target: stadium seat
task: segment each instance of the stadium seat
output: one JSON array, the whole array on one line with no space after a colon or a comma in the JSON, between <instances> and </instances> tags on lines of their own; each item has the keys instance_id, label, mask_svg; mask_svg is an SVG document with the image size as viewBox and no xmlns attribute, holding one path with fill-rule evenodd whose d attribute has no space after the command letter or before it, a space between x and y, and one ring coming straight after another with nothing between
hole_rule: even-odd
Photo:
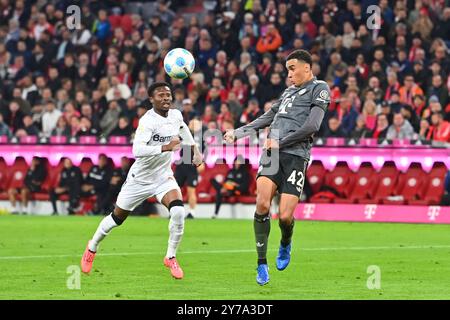
<instances>
[{"instance_id":1,"label":"stadium seat","mask_svg":"<svg viewBox=\"0 0 450 320\"><path fill-rule=\"evenodd\" d=\"M11 188L19 189L23 187L24 182L28 168L28 165L23 157L17 157L15 160L14 164L9 168L10 173L10 177L8 185L8 189ZM20 195L18 195L17 198L20 199Z\"/></svg>"},{"instance_id":2,"label":"stadium seat","mask_svg":"<svg viewBox=\"0 0 450 320\"><path fill-rule=\"evenodd\" d=\"M314 160L308 168L306 174L309 183L313 194L318 193L324 181L326 170L322 162L318 160Z\"/></svg>"},{"instance_id":3,"label":"stadium seat","mask_svg":"<svg viewBox=\"0 0 450 320\"><path fill-rule=\"evenodd\" d=\"M330 173L326 174L323 186L327 186L332 188L337 191L340 196L341 201L347 202L346 198L349 196L352 186L354 183L354 174L349 167L347 163L343 161L339 161L334 169ZM316 203L328 203L332 201L329 199L319 199L312 197ZM337 198L334 201L336 202Z\"/></svg>"},{"instance_id":4,"label":"stadium seat","mask_svg":"<svg viewBox=\"0 0 450 320\"><path fill-rule=\"evenodd\" d=\"M337 203L357 203L361 200L365 199L369 199L370 195L370 191L374 185L374 179L371 178L375 174L375 170L370 162L363 162L355 174L355 182L348 198L336 198L335 201Z\"/></svg>"},{"instance_id":5,"label":"stadium seat","mask_svg":"<svg viewBox=\"0 0 450 320\"><path fill-rule=\"evenodd\" d=\"M386 161L378 173L373 175L372 176L374 188L371 190L369 190L369 199L359 199L358 203L367 204L377 204L382 202L382 200L394 195L395 189L397 183L399 171L393 161Z\"/></svg>"},{"instance_id":6,"label":"stadium seat","mask_svg":"<svg viewBox=\"0 0 450 320\"><path fill-rule=\"evenodd\" d=\"M210 179L215 178L219 183L223 182L229 170L228 164L223 163L221 164L215 164L215 166L211 168L206 168L199 176L199 180L196 191L197 193L198 203L207 203L214 202L216 191L210 182Z\"/></svg>"},{"instance_id":7,"label":"stadium seat","mask_svg":"<svg viewBox=\"0 0 450 320\"><path fill-rule=\"evenodd\" d=\"M406 172L400 173L397 184L395 189L394 194L403 198L403 200L395 201L396 200L383 199L381 203L388 204L406 204L410 201L414 199L418 199L419 191L421 188L422 184L426 178L426 174L423 170L421 164L416 162L412 162Z\"/></svg>"},{"instance_id":8,"label":"stadium seat","mask_svg":"<svg viewBox=\"0 0 450 320\"><path fill-rule=\"evenodd\" d=\"M8 166L3 158L4 157L0 157L0 200L4 200L8 199L7 188L8 190L9 178L10 178Z\"/></svg>"},{"instance_id":9,"label":"stadium seat","mask_svg":"<svg viewBox=\"0 0 450 320\"><path fill-rule=\"evenodd\" d=\"M409 204L414 205L437 205L440 203L442 196L444 192L444 184L445 176L448 170L446 166L443 162L435 162L430 172L425 175L424 183L422 184L422 188L419 190L418 199L413 199L409 201Z\"/></svg>"}]
</instances>

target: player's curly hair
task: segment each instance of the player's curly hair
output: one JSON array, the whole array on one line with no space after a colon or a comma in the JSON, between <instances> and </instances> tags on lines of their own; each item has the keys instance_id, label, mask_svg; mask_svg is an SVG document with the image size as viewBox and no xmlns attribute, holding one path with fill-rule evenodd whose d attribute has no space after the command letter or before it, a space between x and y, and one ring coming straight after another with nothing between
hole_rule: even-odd
<instances>
[{"instance_id":1,"label":"player's curly hair","mask_svg":"<svg viewBox=\"0 0 450 320\"><path fill-rule=\"evenodd\" d=\"M154 82L156 83L151 84L148 89L147 92L149 97L152 97L154 92L157 88L167 86L171 91L173 96L172 88L170 84L166 82Z\"/></svg>"},{"instance_id":2,"label":"player's curly hair","mask_svg":"<svg viewBox=\"0 0 450 320\"><path fill-rule=\"evenodd\" d=\"M300 49L301 50L296 50L292 52L287 56L286 61L290 60L291 59L295 59L303 61L306 63L308 63L312 68L312 59L311 55L308 51Z\"/></svg>"}]
</instances>

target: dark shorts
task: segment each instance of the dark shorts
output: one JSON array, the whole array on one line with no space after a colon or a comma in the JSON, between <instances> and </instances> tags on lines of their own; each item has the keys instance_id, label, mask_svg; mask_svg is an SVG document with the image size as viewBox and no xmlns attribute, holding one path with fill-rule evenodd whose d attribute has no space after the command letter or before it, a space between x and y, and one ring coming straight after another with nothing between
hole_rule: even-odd
<instances>
[{"instance_id":1,"label":"dark shorts","mask_svg":"<svg viewBox=\"0 0 450 320\"><path fill-rule=\"evenodd\" d=\"M26 188L30 190L30 192L34 193L39 192L41 191L41 187L40 185L36 185L32 183L29 183L25 182L24 184Z\"/></svg>"},{"instance_id":2,"label":"dark shorts","mask_svg":"<svg viewBox=\"0 0 450 320\"><path fill-rule=\"evenodd\" d=\"M182 188L185 184L190 187L196 187L198 183L198 173L197 169L195 165L187 164L180 164L176 167L174 175L178 185Z\"/></svg>"},{"instance_id":3,"label":"dark shorts","mask_svg":"<svg viewBox=\"0 0 450 320\"><path fill-rule=\"evenodd\" d=\"M268 178L274 182L277 186L279 194L283 193L290 194L300 197L302 193L306 177L306 171L308 164L308 160L298 156L281 152L278 155L265 151L261 157L257 177L263 176Z\"/></svg>"}]
</instances>

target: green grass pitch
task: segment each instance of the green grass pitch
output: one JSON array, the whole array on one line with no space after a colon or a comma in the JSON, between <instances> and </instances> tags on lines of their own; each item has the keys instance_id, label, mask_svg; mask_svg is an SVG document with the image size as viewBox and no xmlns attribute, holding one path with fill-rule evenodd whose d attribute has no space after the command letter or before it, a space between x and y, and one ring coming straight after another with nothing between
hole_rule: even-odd
<instances>
[{"instance_id":1,"label":"green grass pitch","mask_svg":"<svg viewBox=\"0 0 450 320\"><path fill-rule=\"evenodd\" d=\"M222 299L389 299L450 299L450 225L438 225L312 222L296 221L291 264L282 272L276 270L275 261L280 235L277 221L272 221L268 259L271 279L268 285L261 287L255 282L256 253L254 247L252 220L213 220L199 219L186 221L185 235L177 256L185 274L184 280L173 280L162 262L166 250L168 220L163 218L131 217L120 227L113 230L101 245L91 275L81 274L80 290L67 288L68 279L75 276L79 261L87 243L102 217L68 217L0 216L0 299L153 299L157 300ZM374 277L374 273L368 273L369 266L379 266L381 288L369 290L367 286L369 277Z\"/></svg>"}]
</instances>

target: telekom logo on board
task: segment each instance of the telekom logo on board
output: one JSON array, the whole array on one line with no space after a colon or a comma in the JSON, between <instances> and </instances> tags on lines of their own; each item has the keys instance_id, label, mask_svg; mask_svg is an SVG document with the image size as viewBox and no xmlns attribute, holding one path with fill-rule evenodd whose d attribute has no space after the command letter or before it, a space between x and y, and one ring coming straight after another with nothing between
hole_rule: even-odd
<instances>
[{"instance_id":1,"label":"telekom logo on board","mask_svg":"<svg viewBox=\"0 0 450 320\"><path fill-rule=\"evenodd\" d=\"M370 205L366 205L364 210L364 214L367 220L368 218L368 220L372 219L372 216L375 215L377 209L377 205L369 204Z\"/></svg>"},{"instance_id":2,"label":"telekom logo on board","mask_svg":"<svg viewBox=\"0 0 450 320\"><path fill-rule=\"evenodd\" d=\"M304 205L303 214L305 219L310 219L311 215L314 213L315 209L315 204L306 204Z\"/></svg>"},{"instance_id":3,"label":"telekom logo on board","mask_svg":"<svg viewBox=\"0 0 450 320\"><path fill-rule=\"evenodd\" d=\"M440 211L441 207L439 206L429 206L427 216L428 214L429 220L435 221L436 219L436 217L439 216Z\"/></svg>"}]
</instances>

